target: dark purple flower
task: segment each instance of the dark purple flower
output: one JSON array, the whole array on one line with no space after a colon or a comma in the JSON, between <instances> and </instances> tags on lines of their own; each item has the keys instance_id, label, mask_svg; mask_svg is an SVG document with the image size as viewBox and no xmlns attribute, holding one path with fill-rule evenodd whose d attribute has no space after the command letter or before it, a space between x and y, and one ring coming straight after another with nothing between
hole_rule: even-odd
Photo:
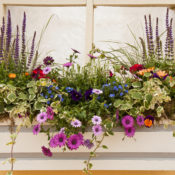
<instances>
[{"instance_id":1,"label":"dark purple flower","mask_svg":"<svg viewBox=\"0 0 175 175\"><path fill-rule=\"evenodd\" d=\"M84 140L84 138L82 134L80 133L76 134L78 135L81 143L83 146Z\"/></svg>"},{"instance_id":2,"label":"dark purple flower","mask_svg":"<svg viewBox=\"0 0 175 175\"><path fill-rule=\"evenodd\" d=\"M74 64L70 62L66 62L68 63L63 64L63 67L68 67L68 68L72 66Z\"/></svg>"},{"instance_id":3,"label":"dark purple flower","mask_svg":"<svg viewBox=\"0 0 175 175\"><path fill-rule=\"evenodd\" d=\"M94 89L91 88L87 90L86 89L85 96L85 100L88 100L86 101L91 100L92 100L92 95L91 97L92 93L92 90Z\"/></svg>"},{"instance_id":4,"label":"dark purple flower","mask_svg":"<svg viewBox=\"0 0 175 175\"><path fill-rule=\"evenodd\" d=\"M74 52L75 53L79 53L80 55L80 52L75 49L71 48Z\"/></svg>"},{"instance_id":5,"label":"dark purple flower","mask_svg":"<svg viewBox=\"0 0 175 175\"><path fill-rule=\"evenodd\" d=\"M144 117L142 116L137 116L136 120L138 125L141 126L145 125L144 124Z\"/></svg>"},{"instance_id":6,"label":"dark purple flower","mask_svg":"<svg viewBox=\"0 0 175 175\"><path fill-rule=\"evenodd\" d=\"M11 41L12 30L11 21L11 17L10 10L8 10L7 26L6 35L6 50L8 53Z\"/></svg>"},{"instance_id":7,"label":"dark purple flower","mask_svg":"<svg viewBox=\"0 0 175 175\"><path fill-rule=\"evenodd\" d=\"M125 128L125 135L128 137L133 137L135 133L135 128L133 127L129 127L131 128Z\"/></svg>"},{"instance_id":8,"label":"dark purple flower","mask_svg":"<svg viewBox=\"0 0 175 175\"><path fill-rule=\"evenodd\" d=\"M22 57L21 62L24 67L25 67L26 62L25 53L26 46L25 43L25 39L26 25L26 13L24 12L23 20L22 29L22 44L21 48L22 46L21 53Z\"/></svg>"},{"instance_id":9,"label":"dark purple flower","mask_svg":"<svg viewBox=\"0 0 175 175\"><path fill-rule=\"evenodd\" d=\"M51 120L53 120L54 116L54 113L52 107L48 106L47 109L47 113L46 111L47 115L47 118Z\"/></svg>"},{"instance_id":10,"label":"dark purple flower","mask_svg":"<svg viewBox=\"0 0 175 175\"><path fill-rule=\"evenodd\" d=\"M47 148L44 146L40 147L42 148L42 151L45 156L52 157L52 153L49 148Z\"/></svg>"},{"instance_id":11,"label":"dark purple flower","mask_svg":"<svg viewBox=\"0 0 175 175\"><path fill-rule=\"evenodd\" d=\"M153 73L152 78L156 78L160 79L160 77L156 74L158 73Z\"/></svg>"},{"instance_id":12,"label":"dark purple flower","mask_svg":"<svg viewBox=\"0 0 175 175\"><path fill-rule=\"evenodd\" d=\"M19 29L17 25L17 30L15 44L15 56L14 54L15 63L18 64L19 58Z\"/></svg>"},{"instance_id":13,"label":"dark purple flower","mask_svg":"<svg viewBox=\"0 0 175 175\"><path fill-rule=\"evenodd\" d=\"M70 150L74 150L75 148L75 150L79 148L79 147L82 143L82 140L79 138L81 137L76 134L72 135L71 135L68 140L67 145Z\"/></svg>"},{"instance_id":14,"label":"dark purple flower","mask_svg":"<svg viewBox=\"0 0 175 175\"><path fill-rule=\"evenodd\" d=\"M43 61L46 66L51 65L54 61L54 59L52 57L48 56L43 60Z\"/></svg>"},{"instance_id":15,"label":"dark purple flower","mask_svg":"<svg viewBox=\"0 0 175 175\"><path fill-rule=\"evenodd\" d=\"M72 100L77 101L79 101L82 97L81 93L76 91L77 90L73 90L70 92Z\"/></svg>"},{"instance_id":16,"label":"dark purple flower","mask_svg":"<svg viewBox=\"0 0 175 175\"><path fill-rule=\"evenodd\" d=\"M33 134L36 135L40 132L41 126L40 128L40 124L38 124L34 126L33 129Z\"/></svg>"},{"instance_id":17,"label":"dark purple flower","mask_svg":"<svg viewBox=\"0 0 175 175\"><path fill-rule=\"evenodd\" d=\"M1 33L0 40L1 38L0 51L0 58L3 58L3 51L4 41L5 27L5 20L3 16L2 26L1 29Z\"/></svg>"},{"instance_id":18,"label":"dark purple flower","mask_svg":"<svg viewBox=\"0 0 175 175\"><path fill-rule=\"evenodd\" d=\"M87 55L92 59L96 59L97 57L90 54Z\"/></svg>"},{"instance_id":19,"label":"dark purple flower","mask_svg":"<svg viewBox=\"0 0 175 175\"><path fill-rule=\"evenodd\" d=\"M122 124L124 127L125 128L129 128L133 127L134 123L134 120L132 116L128 115L127 115L123 117L122 120Z\"/></svg>"},{"instance_id":20,"label":"dark purple flower","mask_svg":"<svg viewBox=\"0 0 175 175\"><path fill-rule=\"evenodd\" d=\"M84 142L84 146L85 146L89 149L90 149L95 145L88 139L87 138Z\"/></svg>"},{"instance_id":21,"label":"dark purple flower","mask_svg":"<svg viewBox=\"0 0 175 175\"><path fill-rule=\"evenodd\" d=\"M28 66L27 64L28 68L29 68L32 62L33 57L34 53L35 41L36 36L36 32L35 30L34 34L31 47L30 55L28 61Z\"/></svg>"}]
</instances>

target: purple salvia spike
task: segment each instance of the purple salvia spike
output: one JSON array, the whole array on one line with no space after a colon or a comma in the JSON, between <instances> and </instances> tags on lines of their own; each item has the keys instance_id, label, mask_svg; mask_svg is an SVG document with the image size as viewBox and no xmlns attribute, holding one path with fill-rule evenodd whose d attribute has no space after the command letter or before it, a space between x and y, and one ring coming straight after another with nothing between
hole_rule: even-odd
<instances>
[{"instance_id":1,"label":"purple salvia spike","mask_svg":"<svg viewBox=\"0 0 175 175\"><path fill-rule=\"evenodd\" d=\"M147 62L146 61L147 54L146 53L146 48L144 40L140 37L138 38L140 39L143 51L142 54L143 52L142 60L143 58L143 63Z\"/></svg>"},{"instance_id":2,"label":"purple salvia spike","mask_svg":"<svg viewBox=\"0 0 175 175\"><path fill-rule=\"evenodd\" d=\"M2 41L3 37L3 33L2 28L1 26L1 30L0 43L0 57L2 61L3 55L3 39Z\"/></svg>"},{"instance_id":3,"label":"purple salvia spike","mask_svg":"<svg viewBox=\"0 0 175 175\"><path fill-rule=\"evenodd\" d=\"M147 19L146 15L144 16L145 22L145 28L147 41L148 53L150 56L150 50L149 37L148 26Z\"/></svg>"},{"instance_id":4,"label":"purple salvia spike","mask_svg":"<svg viewBox=\"0 0 175 175\"><path fill-rule=\"evenodd\" d=\"M31 65L34 53L35 41L36 36L36 32L35 30L32 42L30 56L29 57L27 66L29 70L30 65Z\"/></svg>"},{"instance_id":5,"label":"purple salvia spike","mask_svg":"<svg viewBox=\"0 0 175 175\"><path fill-rule=\"evenodd\" d=\"M15 44L15 54L14 55L15 63L18 64L19 58L19 29L17 25L17 30Z\"/></svg>"},{"instance_id":6,"label":"purple salvia spike","mask_svg":"<svg viewBox=\"0 0 175 175\"><path fill-rule=\"evenodd\" d=\"M22 47L21 52L22 58L21 62L24 67L26 66L25 50L26 49L25 40L26 25L26 13L24 12L23 22L22 27Z\"/></svg>"},{"instance_id":7,"label":"purple salvia spike","mask_svg":"<svg viewBox=\"0 0 175 175\"><path fill-rule=\"evenodd\" d=\"M168 35L169 31L169 10L167 7L166 20L166 28L167 34L165 44L165 55L167 58L168 54L169 42L169 33Z\"/></svg>"},{"instance_id":8,"label":"purple salvia spike","mask_svg":"<svg viewBox=\"0 0 175 175\"><path fill-rule=\"evenodd\" d=\"M158 21L159 21L157 17L156 19L156 43L157 47L156 45L156 51L158 59L160 58L161 54L160 43L159 30L158 25Z\"/></svg>"},{"instance_id":9,"label":"purple salvia spike","mask_svg":"<svg viewBox=\"0 0 175 175\"><path fill-rule=\"evenodd\" d=\"M171 17L169 30L169 34L170 42L169 40L170 44L169 43L170 46L170 54L171 60L174 56L174 42L173 37L172 26L173 20Z\"/></svg>"},{"instance_id":10,"label":"purple salvia spike","mask_svg":"<svg viewBox=\"0 0 175 175\"><path fill-rule=\"evenodd\" d=\"M6 37L6 52L8 52L10 47L11 39L12 30L11 23L11 17L10 10L8 10L8 15L7 24Z\"/></svg>"},{"instance_id":11,"label":"purple salvia spike","mask_svg":"<svg viewBox=\"0 0 175 175\"><path fill-rule=\"evenodd\" d=\"M154 53L154 48L153 37L152 24L151 19L151 15L149 15L149 38L150 52L152 56Z\"/></svg>"}]
</instances>

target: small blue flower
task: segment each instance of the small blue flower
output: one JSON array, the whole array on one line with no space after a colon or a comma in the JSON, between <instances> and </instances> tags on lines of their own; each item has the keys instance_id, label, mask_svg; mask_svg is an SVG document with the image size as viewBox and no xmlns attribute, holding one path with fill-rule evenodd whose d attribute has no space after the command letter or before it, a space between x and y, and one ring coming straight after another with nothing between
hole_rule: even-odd
<instances>
[{"instance_id":1,"label":"small blue flower","mask_svg":"<svg viewBox=\"0 0 175 175\"><path fill-rule=\"evenodd\" d=\"M104 104L104 107L107 108L110 106L108 104Z\"/></svg>"},{"instance_id":2,"label":"small blue flower","mask_svg":"<svg viewBox=\"0 0 175 175\"><path fill-rule=\"evenodd\" d=\"M54 95L50 95L50 98L54 98Z\"/></svg>"},{"instance_id":3,"label":"small blue flower","mask_svg":"<svg viewBox=\"0 0 175 175\"><path fill-rule=\"evenodd\" d=\"M48 93L51 94L53 92L50 90L48 90Z\"/></svg>"},{"instance_id":4,"label":"small blue flower","mask_svg":"<svg viewBox=\"0 0 175 175\"><path fill-rule=\"evenodd\" d=\"M100 100L102 98L99 96L98 95L97 100Z\"/></svg>"},{"instance_id":5,"label":"small blue flower","mask_svg":"<svg viewBox=\"0 0 175 175\"><path fill-rule=\"evenodd\" d=\"M65 101L64 100L64 98L61 98L61 102Z\"/></svg>"},{"instance_id":6,"label":"small blue flower","mask_svg":"<svg viewBox=\"0 0 175 175\"><path fill-rule=\"evenodd\" d=\"M69 92L70 92L74 89L70 87L66 87L66 91Z\"/></svg>"},{"instance_id":7,"label":"small blue flower","mask_svg":"<svg viewBox=\"0 0 175 175\"><path fill-rule=\"evenodd\" d=\"M48 106L50 103L50 101L47 101Z\"/></svg>"},{"instance_id":8,"label":"small blue flower","mask_svg":"<svg viewBox=\"0 0 175 175\"><path fill-rule=\"evenodd\" d=\"M55 89L58 90L59 90L59 87L56 86Z\"/></svg>"},{"instance_id":9,"label":"small blue flower","mask_svg":"<svg viewBox=\"0 0 175 175\"><path fill-rule=\"evenodd\" d=\"M110 94L109 96L110 98L114 98L115 96L115 94Z\"/></svg>"},{"instance_id":10,"label":"small blue flower","mask_svg":"<svg viewBox=\"0 0 175 175\"><path fill-rule=\"evenodd\" d=\"M120 84L118 87L119 89L123 89L123 88Z\"/></svg>"},{"instance_id":11,"label":"small blue flower","mask_svg":"<svg viewBox=\"0 0 175 175\"><path fill-rule=\"evenodd\" d=\"M113 81L113 84L116 84L116 81Z\"/></svg>"},{"instance_id":12,"label":"small blue flower","mask_svg":"<svg viewBox=\"0 0 175 175\"><path fill-rule=\"evenodd\" d=\"M62 98L62 95L60 94L56 95L59 97L57 98Z\"/></svg>"},{"instance_id":13,"label":"small blue flower","mask_svg":"<svg viewBox=\"0 0 175 175\"><path fill-rule=\"evenodd\" d=\"M128 93L128 90L125 90L125 93Z\"/></svg>"},{"instance_id":14,"label":"small blue flower","mask_svg":"<svg viewBox=\"0 0 175 175\"><path fill-rule=\"evenodd\" d=\"M115 86L114 85L113 90L118 91L119 90L117 86Z\"/></svg>"},{"instance_id":15,"label":"small blue flower","mask_svg":"<svg viewBox=\"0 0 175 175\"><path fill-rule=\"evenodd\" d=\"M42 93L39 95L44 96L44 94Z\"/></svg>"},{"instance_id":16,"label":"small blue flower","mask_svg":"<svg viewBox=\"0 0 175 175\"><path fill-rule=\"evenodd\" d=\"M120 96L123 96L124 95L122 91L120 94Z\"/></svg>"},{"instance_id":17,"label":"small blue flower","mask_svg":"<svg viewBox=\"0 0 175 175\"><path fill-rule=\"evenodd\" d=\"M45 96L46 100L48 97L46 94Z\"/></svg>"},{"instance_id":18,"label":"small blue flower","mask_svg":"<svg viewBox=\"0 0 175 175\"><path fill-rule=\"evenodd\" d=\"M110 84L105 84L101 87L103 88L108 87L112 84L108 83Z\"/></svg>"},{"instance_id":19,"label":"small blue flower","mask_svg":"<svg viewBox=\"0 0 175 175\"><path fill-rule=\"evenodd\" d=\"M53 86L54 85L50 85L49 88L52 88Z\"/></svg>"},{"instance_id":20,"label":"small blue flower","mask_svg":"<svg viewBox=\"0 0 175 175\"><path fill-rule=\"evenodd\" d=\"M128 85L126 84L123 86L128 87Z\"/></svg>"}]
</instances>

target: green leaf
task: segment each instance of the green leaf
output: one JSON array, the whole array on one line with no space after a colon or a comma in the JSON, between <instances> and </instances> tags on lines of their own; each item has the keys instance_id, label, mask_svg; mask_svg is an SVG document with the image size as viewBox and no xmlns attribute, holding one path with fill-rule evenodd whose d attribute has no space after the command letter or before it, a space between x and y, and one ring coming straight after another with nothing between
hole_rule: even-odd
<instances>
[{"instance_id":1,"label":"green leaf","mask_svg":"<svg viewBox=\"0 0 175 175\"><path fill-rule=\"evenodd\" d=\"M132 83L132 85L134 88L138 88L141 87L141 82L137 81L137 82Z\"/></svg>"},{"instance_id":2,"label":"green leaf","mask_svg":"<svg viewBox=\"0 0 175 175\"><path fill-rule=\"evenodd\" d=\"M173 131L173 137L175 137L175 131Z\"/></svg>"},{"instance_id":3,"label":"green leaf","mask_svg":"<svg viewBox=\"0 0 175 175\"><path fill-rule=\"evenodd\" d=\"M3 113L4 111L4 104L2 103L0 103L0 113Z\"/></svg>"},{"instance_id":4,"label":"green leaf","mask_svg":"<svg viewBox=\"0 0 175 175\"><path fill-rule=\"evenodd\" d=\"M34 108L36 110L41 110L41 109L43 106L43 104L37 101L36 103L35 101Z\"/></svg>"},{"instance_id":5,"label":"green leaf","mask_svg":"<svg viewBox=\"0 0 175 175\"><path fill-rule=\"evenodd\" d=\"M7 95L7 99L11 102L14 102L16 98L16 94L14 93L9 93L11 94Z\"/></svg>"},{"instance_id":6,"label":"green leaf","mask_svg":"<svg viewBox=\"0 0 175 175\"><path fill-rule=\"evenodd\" d=\"M132 105L128 103L124 104L120 107L120 110L127 110L132 108Z\"/></svg>"},{"instance_id":7,"label":"green leaf","mask_svg":"<svg viewBox=\"0 0 175 175\"><path fill-rule=\"evenodd\" d=\"M124 103L122 100L119 99L114 102L114 107L118 108L120 106Z\"/></svg>"},{"instance_id":8,"label":"green leaf","mask_svg":"<svg viewBox=\"0 0 175 175\"><path fill-rule=\"evenodd\" d=\"M21 92L21 93L18 94L18 98L24 100L28 99L27 98L27 95Z\"/></svg>"},{"instance_id":9,"label":"green leaf","mask_svg":"<svg viewBox=\"0 0 175 175\"><path fill-rule=\"evenodd\" d=\"M152 74L148 72L146 72L145 74L144 72L144 77L148 77L147 78L151 76Z\"/></svg>"},{"instance_id":10,"label":"green leaf","mask_svg":"<svg viewBox=\"0 0 175 175\"><path fill-rule=\"evenodd\" d=\"M30 87L34 87L35 85L35 81L30 81L27 85L28 89Z\"/></svg>"},{"instance_id":11,"label":"green leaf","mask_svg":"<svg viewBox=\"0 0 175 175\"><path fill-rule=\"evenodd\" d=\"M159 106L156 110L158 118L159 116L160 118L163 112L164 112L164 108L161 106Z\"/></svg>"},{"instance_id":12,"label":"green leaf","mask_svg":"<svg viewBox=\"0 0 175 175\"><path fill-rule=\"evenodd\" d=\"M29 101L31 101L35 99L36 95L34 94L30 94L29 97Z\"/></svg>"},{"instance_id":13,"label":"green leaf","mask_svg":"<svg viewBox=\"0 0 175 175\"><path fill-rule=\"evenodd\" d=\"M137 100L141 100L142 98L142 93L138 92L132 92L130 93L132 98Z\"/></svg>"},{"instance_id":14,"label":"green leaf","mask_svg":"<svg viewBox=\"0 0 175 175\"><path fill-rule=\"evenodd\" d=\"M103 150L104 149L108 149L109 148L105 145L102 145Z\"/></svg>"},{"instance_id":15,"label":"green leaf","mask_svg":"<svg viewBox=\"0 0 175 175\"><path fill-rule=\"evenodd\" d=\"M32 88L31 88L28 90L29 94L35 94L35 90Z\"/></svg>"}]
</instances>

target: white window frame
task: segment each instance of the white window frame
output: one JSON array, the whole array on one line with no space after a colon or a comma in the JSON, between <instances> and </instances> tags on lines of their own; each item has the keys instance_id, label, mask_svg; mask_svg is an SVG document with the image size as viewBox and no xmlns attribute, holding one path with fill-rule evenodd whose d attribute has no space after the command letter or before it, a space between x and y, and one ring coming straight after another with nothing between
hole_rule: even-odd
<instances>
[{"instance_id":1,"label":"white window frame","mask_svg":"<svg viewBox=\"0 0 175 175\"><path fill-rule=\"evenodd\" d=\"M85 48L84 62L86 63L90 60L87 56L87 55L92 48L92 46L94 39L94 8L97 6L111 6L132 7L150 7L148 6L155 7L164 7L175 8L175 0L0 0L0 21L4 15L5 17L6 11L6 7L9 6L35 6L33 7L42 6L49 7L70 6L86 6L86 19Z\"/></svg>"}]
</instances>

